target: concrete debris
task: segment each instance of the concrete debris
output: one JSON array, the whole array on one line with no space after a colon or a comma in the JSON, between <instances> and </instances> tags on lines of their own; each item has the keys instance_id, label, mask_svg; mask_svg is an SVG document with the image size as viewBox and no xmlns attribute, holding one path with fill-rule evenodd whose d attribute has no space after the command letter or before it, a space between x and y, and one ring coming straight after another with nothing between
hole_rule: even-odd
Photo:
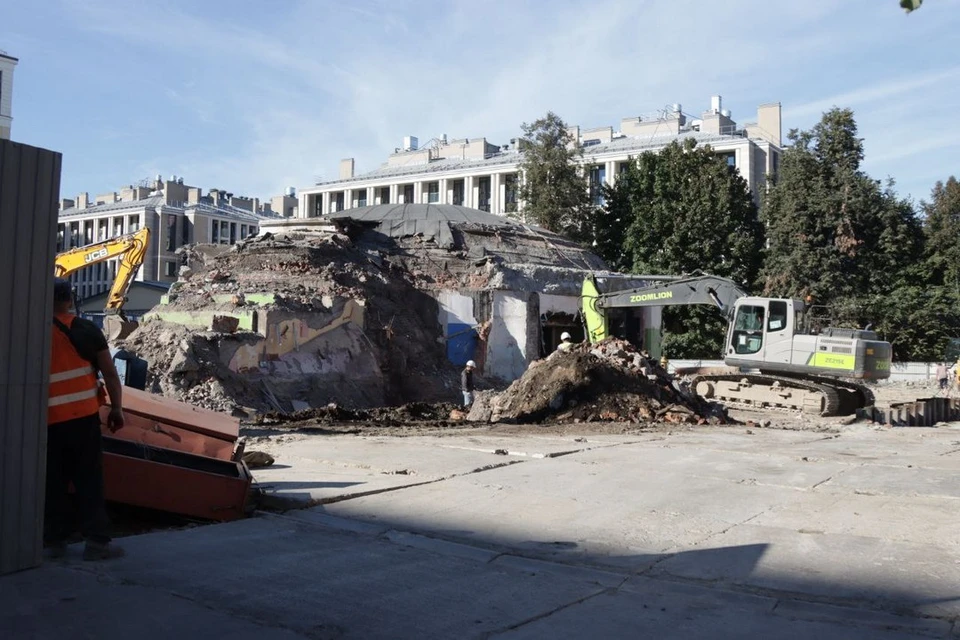
<instances>
[{"instance_id":1,"label":"concrete debris","mask_svg":"<svg viewBox=\"0 0 960 640\"><path fill-rule=\"evenodd\" d=\"M415 423L420 424L428 423L441 424L451 421L458 421L455 416L462 413L454 405L447 403L434 404L418 402L394 407L384 407L364 410L345 408L335 404L293 413L285 413L267 412L257 417L256 423L263 426L310 423L315 424L335 424L355 422L375 422L382 425Z\"/></svg>"},{"instance_id":2,"label":"concrete debris","mask_svg":"<svg viewBox=\"0 0 960 640\"><path fill-rule=\"evenodd\" d=\"M548 357L532 364L525 374L502 393L483 392L478 394L467 418L472 421L529 423L548 422L582 422L609 421L642 423L657 422L695 424L723 424L729 421L723 406L707 402L676 387L671 377L656 361L623 340L609 339L597 345L582 344L567 352L555 352Z\"/></svg>"},{"instance_id":3,"label":"concrete debris","mask_svg":"<svg viewBox=\"0 0 960 640\"><path fill-rule=\"evenodd\" d=\"M155 308L121 346L150 362L149 390L211 409L233 413L292 412L305 406L322 408L332 401L346 407L365 408L413 402L438 402L456 397L458 369L446 359L445 345L435 340L440 333L437 302L417 287L411 272L357 248L345 234L294 233L276 236L267 233L227 249L208 245L187 246L181 253L188 267L171 289L168 302Z\"/></svg>"},{"instance_id":4,"label":"concrete debris","mask_svg":"<svg viewBox=\"0 0 960 640\"><path fill-rule=\"evenodd\" d=\"M263 468L273 465L275 461L274 457L267 453L259 451L251 451L243 454L242 459L250 469Z\"/></svg>"}]
</instances>

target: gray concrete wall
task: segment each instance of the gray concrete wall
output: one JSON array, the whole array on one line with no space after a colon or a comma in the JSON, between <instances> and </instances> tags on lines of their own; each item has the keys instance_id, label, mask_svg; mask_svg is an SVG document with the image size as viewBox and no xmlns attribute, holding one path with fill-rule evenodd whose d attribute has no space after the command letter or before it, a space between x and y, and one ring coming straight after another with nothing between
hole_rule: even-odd
<instances>
[{"instance_id":1,"label":"gray concrete wall","mask_svg":"<svg viewBox=\"0 0 960 640\"><path fill-rule=\"evenodd\" d=\"M0 316L0 488L0 575L37 566L41 563L46 439L46 421L52 317L52 278L55 249L61 164L61 154L0 139L0 299L11 305Z\"/></svg>"}]
</instances>

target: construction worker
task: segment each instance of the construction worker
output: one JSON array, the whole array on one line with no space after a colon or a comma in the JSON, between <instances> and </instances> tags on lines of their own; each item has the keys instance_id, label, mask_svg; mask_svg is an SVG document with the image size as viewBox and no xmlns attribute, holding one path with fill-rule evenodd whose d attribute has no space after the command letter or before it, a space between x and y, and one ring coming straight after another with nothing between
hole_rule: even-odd
<instances>
[{"instance_id":1,"label":"construction worker","mask_svg":"<svg viewBox=\"0 0 960 640\"><path fill-rule=\"evenodd\" d=\"M939 387L940 390L945 392L947 390L949 379L949 371L946 362L940 362L937 367L935 375L938 381Z\"/></svg>"},{"instance_id":2,"label":"construction worker","mask_svg":"<svg viewBox=\"0 0 960 640\"><path fill-rule=\"evenodd\" d=\"M111 408L107 421L108 428L114 432L123 427L122 386L104 337L97 325L71 314L72 292L69 281L57 277L54 286L54 310L48 408L47 466L44 536L52 557L63 557L66 553L66 541L72 530L69 520L68 487L73 483L79 509L81 532L86 542L83 554L84 560L103 560L124 555L123 549L111 543L105 505L101 442L100 391L96 371L100 371L110 397Z\"/></svg>"},{"instance_id":3,"label":"construction worker","mask_svg":"<svg viewBox=\"0 0 960 640\"><path fill-rule=\"evenodd\" d=\"M558 351L566 352L571 350L574 346L572 339L571 334L565 331L561 334L560 339L561 341L557 348L557 352Z\"/></svg>"},{"instance_id":4,"label":"construction worker","mask_svg":"<svg viewBox=\"0 0 960 640\"><path fill-rule=\"evenodd\" d=\"M461 388L463 395L464 407L470 407L474 399L474 384L473 373L476 366L475 362L472 360L468 360L461 374Z\"/></svg>"}]
</instances>

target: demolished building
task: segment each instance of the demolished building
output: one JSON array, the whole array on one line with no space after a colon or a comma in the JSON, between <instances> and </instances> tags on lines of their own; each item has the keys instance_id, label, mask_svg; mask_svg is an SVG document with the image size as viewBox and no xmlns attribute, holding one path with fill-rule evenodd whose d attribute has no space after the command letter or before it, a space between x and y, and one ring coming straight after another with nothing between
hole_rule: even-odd
<instances>
[{"instance_id":1,"label":"demolished building","mask_svg":"<svg viewBox=\"0 0 960 640\"><path fill-rule=\"evenodd\" d=\"M153 390L218 410L289 411L333 403L359 408L419 401L434 402L457 397L457 367L472 358L485 378L509 383L522 375L530 363L553 351L563 330L582 340L580 288L586 274L600 274L617 281L613 288L640 286L641 282L607 273L603 260L568 239L510 219L455 205L407 204L356 208L321 218L278 220L263 226L261 236L228 248L197 245L184 250L180 279L124 346L151 361ZM639 341L655 342L659 335L659 309L647 309L621 321L623 332Z\"/></svg>"}]
</instances>

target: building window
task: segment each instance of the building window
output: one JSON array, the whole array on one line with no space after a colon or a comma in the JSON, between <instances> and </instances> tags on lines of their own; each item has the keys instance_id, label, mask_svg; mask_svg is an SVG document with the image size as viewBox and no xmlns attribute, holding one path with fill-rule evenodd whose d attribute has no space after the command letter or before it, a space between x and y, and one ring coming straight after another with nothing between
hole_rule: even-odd
<instances>
[{"instance_id":1,"label":"building window","mask_svg":"<svg viewBox=\"0 0 960 640\"><path fill-rule=\"evenodd\" d=\"M230 223L230 244L232 245L236 243L237 237L237 223Z\"/></svg>"},{"instance_id":2,"label":"building window","mask_svg":"<svg viewBox=\"0 0 960 640\"><path fill-rule=\"evenodd\" d=\"M736 151L729 151L727 152L722 152L718 154L726 163L728 167L732 169L736 169Z\"/></svg>"},{"instance_id":3,"label":"building window","mask_svg":"<svg viewBox=\"0 0 960 640\"><path fill-rule=\"evenodd\" d=\"M247 235L247 225L241 223L240 228L240 239L242 240L246 239Z\"/></svg>"},{"instance_id":4,"label":"building window","mask_svg":"<svg viewBox=\"0 0 960 640\"><path fill-rule=\"evenodd\" d=\"M623 173L630 167L632 161L628 161L626 162L619 163L618 168L618 176Z\"/></svg>"},{"instance_id":5,"label":"building window","mask_svg":"<svg viewBox=\"0 0 960 640\"><path fill-rule=\"evenodd\" d=\"M345 196L344 192L337 192L334 197L334 212L339 212L344 210L345 200Z\"/></svg>"},{"instance_id":6,"label":"building window","mask_svg":"<svg viewBox=\"0 0 960 640\"><path fill-rule=\"evenodd\" d=\"M181 244L186 245L190 243L190 233L192 226L192 224L188 218L185 215L181 220L182 227L181 228Z\"/></svg>"},{"instance_id":7,"label":"building window","mask_svg":"<svg viewBox=\"0 0 960 640\"><path fill-rule=\"evenodd\" d=\"M172 251L176 249L176 234L177 216L173 214L168 214L167 218L166 241L166 251Z\"/></svg>"},{"instance_id":8,"label":"building window","mask_svg":"<svg viewBox=\"0 0 960 640\"><path fill-rule=\"evenodd\" d=\"M428 183L427 188L427 203L440 203L440 182L435 181Z\"/></svg>"},{"instance_id":9,"label":"building window","mask_svg":"<svg viewBox=\"0 0 960 640\"><path fill-rule=\"evenodd\" d=\"M403 186L403 203L414 203L414 184L408 184Z\"/></svg>"},{"instance_id":10,"label":"building window","mask_svg":"<svg viewBox=\"0 0 960 640\"><path fill-rule=\"evenodd\" d=\"M211 243L215 244L219 244L219 221L215 220L211 220Z\"/></svg>"},{"instance_id":11,"label":"building window","mask_svg":"<svg viewBox=\"0 0 960 640\"><path fill-rule=\"evenodd\" d=\"M220 221L220 244L229 244L230 236L230 226L229 222L225 221Z\"/></svg>"},{"instance_id":12,"label":"building window","mask_svg":"<svg viewBox=\"0 0 960 640\"><path fill-rule=\"evenodd\" d=\"M477 208L483 211L490 212L491 179L488 175L484 177L480 177L477 181L478 185L478 206Z\"/></svg>"},{"instance_id":13,"label":"building window","mask_svg":"<svg viewBox=\"0 0 960 640\"><path fill-rule=\"evenodd\" d=\"M390 204L390 187L383 187L379 189L380 194L379 199L380 204Z\"/></svg>"},{"instance_id":14,"label":"building window","mask_svg":"<svg viewBox=\"0 0 960 640\"><path fill-rule=\"evenodd\" d=\"M140 229L140 219L139 215L133 215L129 217L128 224L128 233L134 233Z\"/></svg>"},{"instance_id":15,"label":"building window","mask_svg":"<svg viewBox=\"0 0 960 640\"><path fill-rule=\"evenodd\" d=\"M58 254L64 250L65 232L65 225L58 225L57 238L57 248L56 250Z\"/></svg>"},{"instance_id":16,"label":"building window","mask_svg":"<svg viewBox=\"0 0 960 640\"><path fill-rule=\"evenodd\" d=\"M176 275L177 266L175 261L165 261L164 265L165 271L165 277L175 277Z\"/></svg>"},{"instance_id":17,"label":"building window","mask_svg":"<svg viewBox=\"0 0 960 640\"><path fill-rule=\"evenodd\" d=\"M323 197L324 196L320 195L313 200L314 204L314 217L319 217L323 215L322 207L323 205Z\"/></svg>"},{"instance_id":18,"label":"building window","mask_svg":"<svg viewBox=\"0 0 960 640\"><path fill-rule=\"evenodd\" d=\"M367 206L367 196L368 190L365 188L359 190L357 194L357 207L362 207Z\"/></svg>"},{"instance_id":19,"label":"building window","mask_svg":"<svg viewBox=\"0 0 960 640\"><path fill-rule=\"evenodd\" d=\"M505 204L504 211L508 213L517 211L518 174L507 174L504 179L505 189Z\"/></svg>"},{"instance_id":20,"label":"building window","mask_svg":"<svg viewBox=\"0 0 960 640\"><path fill-rule=\"evenodd\" d=\"M464 179L460 179L453 182L452 197L452 204L462 206L464 203L465 181Z\"/></svg>"},{"instance_id":21,"label":"building window","mask_svg":"<svg viewBox=\"0 0 960 640\"><path fill-rule=\"evenodd\" d=\"M771 150L771 164L772 168L771 175L771 181L775 184L777 180L779 174L779 170L780 160L778 151Z\"/></svg>"},{"instance_id":22,"label":"building window","mask_svg":"<svg viewBox=\"0 0 960 640\"><path fill-rule=\"evenodd\" d=\"M258 233L258 227L253 226L249 226L249 236L252 237L257 235Z\"/></svg>"},{"instance_id":23,"label":"building window","mask_svg":"<svg viewBox=\"0 0 960 640\"><path fill-rule=\"evenodd\" d=\"M605 179L605 165L592 165L589 170L589 187L591 203L595 206L603 206L604 202L603 186Z\"/></svg>"},{"instance_id":24,"label":"building window","mask_svg":"<svg viewBox=\"0 0 960 640\"><path fill-rule=\"evenodd\" d=\"M113 232L113 236L118 236L123 235L123 217L114 218L113 225L114 230Z\"/></svg>"}]
</instances>

